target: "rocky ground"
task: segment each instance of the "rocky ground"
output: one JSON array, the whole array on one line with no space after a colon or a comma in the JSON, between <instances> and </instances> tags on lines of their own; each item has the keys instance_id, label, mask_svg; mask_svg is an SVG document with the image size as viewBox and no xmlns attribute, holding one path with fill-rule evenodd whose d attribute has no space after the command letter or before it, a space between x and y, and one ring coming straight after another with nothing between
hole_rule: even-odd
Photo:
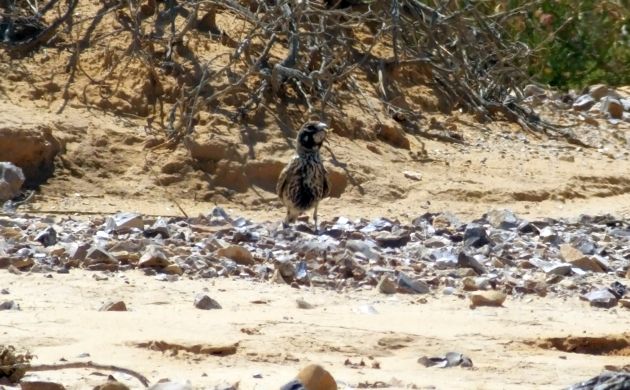
<instances>
[{"instance_id":1,"label":"rocky ground","mask_svg":"<svg viewBox=\"0 0 630 390\"><path fill-rule=\"evenodd\" d=\"M329 118L334 132L322 155L332 175L333 193L320 207L321 228L317 233L306 220L286 229L278 224L284 213L273 191L279 172L293 153L295 131L305 114L293 106L279 117L264 116L238 125L219 112L202 112L194 133L174 147L165 147L165 137L147 116L149 103L133 98L144 68L130 61L129 74L108 101L85 74L103 71L99 52L84 53L82 73L63 95L65 58L44 50L19 63L0 62L7 77L0 79L0 161L11 161L23 170L25 183L0 187L8 192L0 224L0 378L25 374L14 363L31 361L21 388L60 388L35 382L48 381L78 390L106 383L108 374L133 389L168 378L173 388L278 389L311 362L329 369L340 388L563 389L606 371L627 385L630 312L627 287L630 282L630 89L598 86L566 94L526 87L526 103L570 137L527 132L516 124L500 121L481 123L468 114L439 112L432 90L409 83L409 107L422 113L418 133L408 133L385 112L364 109L382 104L375 96L345 96L343 111ZM592 389L603 377L575 389ZM226 111L239 104L224 102Z\"/></svg>"}]
</instances>

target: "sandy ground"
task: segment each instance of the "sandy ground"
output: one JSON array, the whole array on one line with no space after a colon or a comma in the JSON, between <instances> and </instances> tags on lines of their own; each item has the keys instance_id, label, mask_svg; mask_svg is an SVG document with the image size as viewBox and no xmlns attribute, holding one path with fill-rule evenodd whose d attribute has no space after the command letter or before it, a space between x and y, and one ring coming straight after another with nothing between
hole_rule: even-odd
<instances>
[{"instance_id":1,"label":"sandy ground","mask_svg":"<svg viewBox=\"0 0 630 390\"><path fill-rule=\"evenodd\" d=\"M190 380L196 388L212 388L216 384L240 382L242 389L276 389L309 362L318 362L329 368L339 382L353 386L380 381L394 384L393 388L477 389L559 389L598 373L607 365L624 365L628 356L600 356L541 349L525 342L539 338L573 336L617 336L628 330L630 310L599 310L590 308L576 297L561 299L527 297L525 301L509 299L501 308L480 307L469 310L467 300L452 296L428 296L424 304L417 296L399 295L388 297L369 291L345 293L304 289L238 280L184 280L163 282L136 272L109 274L106 280L94 280L97 273L72 270L68 275L27 274L16 276L6 272L0 273L0 287L9 289L9 297L20 304L21 311L4 312L0 319L1 340L32 350L38 363L58 363L61 359L113 364L139 371L153 381L163 378ZM34 373L39 378L62 382L72 389L83 389L103 381L104 370L77 369ZM150 341L162 341L178 346L209 345L218 346L238 343L236 354L222 357L168 350L161 352L137 346ZM417 363L418 357L440 355L450 351L457 351L471 357L474 368L426 368ZM203 311L193 308L194 294L204 291L223 305L221 310ZM125 300L129 312L98 312L104 300ZM309 310L298 309L294 301L300 297L317 307ZM118 379L139 389L138 381L116 373ZM347 360L353 363L365 362L367 366L355 368L343 364ZM369 315L366 306L371 306L375 311ZM371 368L378 361L380 368Z\"/></svg>"}]
</instances>

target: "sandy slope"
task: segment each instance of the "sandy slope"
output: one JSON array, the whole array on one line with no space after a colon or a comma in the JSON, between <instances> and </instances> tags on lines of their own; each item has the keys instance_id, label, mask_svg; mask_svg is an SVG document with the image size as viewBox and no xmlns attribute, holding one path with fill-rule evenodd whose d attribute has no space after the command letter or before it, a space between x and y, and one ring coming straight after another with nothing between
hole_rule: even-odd
<instances>
[{"instance_id":1,"label":"sandy slope","mask_svg":"<svg viewBox=\"0 0 630 390\"><path fill-rule=\"evenodd\" d=\"M4 297L17 301L23 310L6 312L0 317L1 340L33 351L39 363L57 363L63 358L69 361L93 361L136 369L153 381L163 378L188 379L198 388L209 388L220 383L240 381L241 389L274 389L292 377L300 367L310 362L320 362L330 369L338 381L352 385L380 381L396 384L393 388L404 388L413 384L419 388L456 389L557 389L600 372L604 365L624 365L628 356L599 356L547 350L527 345L524 341L545 337L618 335L628 330L630 310L595 310L573 296L565 299L528 298L524 301L508 300L503 308L468 308L466 300L451 296L430 296L424 304L416 296L396 295L389 298L371 291L340 293L318 290L296 290L289 287L235 280L185 280L162 282L137 272L109 274L107 280L95 281L96 272L73 271L68 275L26 274L19 276L0 272L0 287L9 289L10 294ZM221 357L190 353L159 352L136 346L149 341L161 341L183 346L199 344L220 345L238 343L237 354ZM36 373L37 377L61 381L72 389L83 389L104 379L90 370L77 370ZM463 352L473 360L475 368L424 368L415 361L422 355L436 356L449 351ZM204 311L193 308L194 294L205 290L223 306L222 310ZM108 299L123 299L129 307L129 312L98 312L100 305ZM295 302L299 297L317 306L310 310L297 309ZM117 374L118 378L138 388L139 384L134 379ZM353 368L343 364L348 359L353 363L366 362L366 367ZM377 314L365 314L364 305L372 306ZM372 368L373 361L380 363L380 369Z\"/></svg>"}]
</instances>

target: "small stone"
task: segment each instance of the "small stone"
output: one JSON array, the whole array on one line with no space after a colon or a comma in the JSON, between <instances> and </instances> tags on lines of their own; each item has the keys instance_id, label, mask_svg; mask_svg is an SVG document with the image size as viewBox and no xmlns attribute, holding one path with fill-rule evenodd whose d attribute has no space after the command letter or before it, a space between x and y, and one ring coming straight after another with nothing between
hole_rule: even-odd
<instances>
[{"instance_id":1,"label":"small stone","mask_svg":"<svg viewBox=\"0 0 630 390\"><path fill-rule=\"evenodd\" d=\"M546 264L541 267L544 272L548 275L558 275L563 276L569 274L571 271L571 264L565 263L551 262L553 263Z\"/></svg>"},{"instance_id":2,"label":"small stone","mask_svg":"<svg viewBox=\"0 0 630 390\"><path fill-rule=\"evenodd\" d=\"M106 222L106 230L122 230L135 228L140 230L144 229L144 222L142 217L140 214L127 212L122 212L108 218Z\"/></svg>"},{"instance_id":3,"label":"small stone","mask_svg":"<svg viewBox=\"0 0 630 390\"><path fill-rule=\"evenodd\" d=\"M546 91L541 87L537 85L533 84L527 84L523 89L523 93L525 97L538 96L544 96L546 95Z\"/></svg>"},{"instance_id":4,"label":"small stone","mask_svg":"<svg viewBox=\"0 0 630 390\"><path fill-rule=\"evenodd\" d=\"M296 299L297 307L301 309L312 309L316 306L313 305L301 298L297 298L299 299Z\"/></svg>"},{"instance_id":5,"label":"small stone","mask_svg":"<svg viewBox=\"0 0 630 390\"><path fill-rule=\"evenodd\" d=\"M67 250L67 254L70 259L80 261L85 261L90 245L86 243L72 243Z\"/></svg>"},{"instance_id":6,"label":"small stone","mask_svg":"<svg viewBox=\"0 0 630 390\"><path fill-rule=\"evenodd\" d=\"M255 262L253 257L249 250L242 246L238 245L232 245L227 247L218 249L215 255L229 258L239 264L244 265L253 265Z\"/></svg>"},{"instance_id":7,"label":"small stone","mask_svg":"<svg viewBox=\"0 0 630 390\"><path fill-rule=\"evenodd\" d=\"M108 264L118 264L118 260L115 258L104 249L97 246L91 248L86 255L86 261L90 264L99 264L103 263Z\"/></svg>"},{"instance_id":8,"label":"small stone","mask_svg":"<svg viewBox=\"0 0 630 390\"><path fill-rule=\"evenodd\" d=\"M390 277L386 275L382 275L380 280L377 286L378 291L384 294L392 294L396 293L397 289L397 285Z\"/></svg>"},{"instance_id":9,"label":"small stone","mask_svg":"<svg viewBox=\"0 0 630 390\"><path fill-rule=\"evenodd\" d=\"M296 379L308 390L337 390L338 388L335 380L331 374L320 365L312 364L305 367L297 374Z\"/></svg>"},{"instance_id":10,"label":"small stone","mask_svg":"<svg viewBox=\"0 0 630 390\"><path fill-rule=\"evenodd\" d=\"M609 87L604 84L598 84L591 86L589 89L589 94L594 100L598 101L607 96L609 92Z\"/></svg>"},{"instance_id":11,"label":"small stone","mask_svg":"<svg viewBox=\"0 0 630 390\"><path fill-rule=\"evenodd\" d=\"M605 97L602 101L601 111L609 114L613 118L618 119L622 119L623 115L624 108L620 101L614 98L610 97Z\"/></svg>"},{"instance_id":12,"label":"small stone","mask_svg":"<svg viewBox=\"0 0 630 390\"><path fill-rule=\"evenodd\" d=\"M128 386L123 383L119 382L113 378L111 375L108 380L104 384L98 385L93 388L93 390L131 390Z\"/></svg>"},{"instance_id":13,"label":"small stone","mask_svg":"<svg viewBox=\"0 0 630 390\"><path fill-rule=\"evenodd\" d=\"M33 266L34 262L33 258L27 257L25 258L11 258L10 263L10 265L14 267L19 270L22 270L29 267Z\"/></svg>"},{"instance_id":14,"label":"small stone","mask_svg":"<svg viewBox=\"0 0 630 390\"><path fill-rule=\"evenodd\" d=\"M503 209L505 210L493 210L488 213L486 217L488 221L494 228L506 230L518 227L520 223L520 221L512 211Z\"/></svg>"},{"instance_id":15,"label":"small stone","mask_svg":"<svg viewBox=\"0 0 630 390\"><path fill-rule=\"evenodd\" d=\"M540 230L540 237L546 242L551 242L557 239L557 233L551 227L547 226Z\"/></svg>"},{"instance_id":16,"label":"small stone","mask_svg":"<svg viewBox=\"0 0 630 390\"><path fill-rule=\"evenodd\" d=\"M430 292L430 288L428 284L422 280L416 279L412 279L403 273L399 273L397 280L398 286L401 292L405 292L417 294L425 294Z\"/></svg>"},{"instance_id":17,"label":"small stone","mask_svg":"<svg viewBox=\"0 0 630 390\"><path fill-rule=\"evenodd\" d=\"M575 162L575 157L572 155L562 155L557 158L561 161L569 162L571 163Z\"/></svg>"},{"instance_id":18,"label":"small stone","mask_svg":"<svg viewBox=\"0 0 630 390\"><path fill-rule=\"evenodd\" d=\"M174 264L169 264L168 266L164 267L162 271L167 274L182 275L183 273L183 269L178 264L172 263Z\"/></svg>"},{"instance_id":19,"label":"small stone","mask_svg":"<svg viewBox=\"0 0 630 390\"><path fill-rule=\"evenodd\" d=\"M39 242L45 247L48 247L53 245L57 243L57 233L53 227L49 226L43 231L38 234L35 239Z\"/></svg>"},{"instance_id":20,"label":"small stone","mask_svg":"<svg viewBox=\"0 0 630 390\"><path fill-rule=\"evenodd\" d=\"M103 304L99 310L100 311L127 311L127 309L126 304L122 301L111 301L104 304Z\"/></svg>"},{"instance_id":21,"label":"small stone","mask_svg":"<svg viewBox=\"0 0 630 390\"><path fill-rule=\"evenodd\" d=\"M502 306L502 305L506 299L507 295L503 292L492 290L482 291L474 292L470 294L471 306L473 308L479 306Z\"/></svg>"},{"instance_id":22,"label":"small stone","mask_svg":"<svg viewBox=\"0 0 630 390\"><path fill-rule=\"evenodd\" d=\"M373 237L381 247L386 248L396 248L404 246L409 242L410 238L409 232L402 230L395 232L386 232L388 231L379 232Z\"/></svg>"},{"instance_id":23,"label":"small stone","mask_svg":"<svg viewBox=\"0 0 630 390\"><path fill-rule=\"evenodd\" d=\"M464 245L468 247L471 246L479 248L490 243L486 230L482 226L475 224L469 224L466 228L464 235Z\"/></svg>"},{"instance_id":24,"label":"small stone","mask_svg":"<svg viewBox=\"0 0 630 390\"><path fill-rule=\"evenodd\" d=\"M473 257L468 255L463 251L459 253L457 260L457 265L460 267L471 268L480 275L487 272L484 266L480 263Z\"/></svg>"},{"instance_id":25,"label":"small stone","mask_svg":"<svg viewBox=\"0 0 630 390\"><path fill-rule=\"evenodd\" d=\"M560 246L560 254L562 258L573 266L579 268L583 270L595 272L604 272L604 271L597 261L587 256L581 251L569 244L564 244Z\"/></svg>"},{"instance_id":26,"label":"small stone","mask_svg":"<svg viewBox=\"0 0 630 390\"><path fill-rule=\"evenodd\" d=\"M200 293L195 296L194 306L199 309L204 310L218 309L222 309L221 305L215 300L211 298L207 295L202 293Z\"/></svg>"},{"instance_id":27,"label":"small stone","mask_svg":"<svg viewBox=\"0 0 630 390\"><path fill-rule=\"evenodd\" d=\"M418 172L410 171L403 171L403 175L407 178L416 181L421 181L422 179L422 174Z\"/></svg>"},{"instance_id":28,"label":"small stone","mask_svg":"<svg viewBox=\"0 0 630 390\"><path fill-rule=\"evenodd\" d=\"M190 381L182 382L172 381L168 379L162 379L157 383L149 387L148 390L193 390L193 387Z\"/></svg>"},{"instance_id":29,"label":"small stone","mask_svg":"<svg viewBox=\"0 0 630 390\"><path fill-rule=\"evenodd\" d=\"M572 106L573 109L580 111L586 111L590 109L596 103L594 99L589 95L580 95L575 101Z\"/></svg>"},{"instance_id":30,"label":"small stone","mask_svg":"<svg viewBox=\"0 0 630 390\"><path fill-rule=\"evenodd\" d=\"M0 162L0 203L13 199L18 195L25 180L25 177L21 168L10 162Z\"/></svg>"},{"instance_id":31,"label":"small stone","mask_svg":"<svg viewBox=\"0 0 630 390\"><path fill-rule=\"evenodd\" d=\"M607 289L602 289L596 290L583 295L582 298L589 301L590 305L595 307L608 308L616 306L618 300L616 296Z\"/></svg>"},{"instance_id":32,"label":"small stone","mask_svg":"<svg viewBox=\"0 0 630 390\"><path fill-rule=\"evenodd\" d=\"M622 307L630 309L630 298L623 298L618 301Z\"/></svg>"},{"instance_id":33,"label":"small stone","mask_svg":"<svg viewBox=\"0 0 630 390\"><path fill-rule=\"evenodd\" d=\"M279 269L276 269L273 274L270 280L271 283L282 284L287 284L287 282L283 277Z\"/></svg>"},{"instance_id":34,"label":"small stone","mask_svg":"<svg viewBox=\"0 0 630 390\"><path fill-rule=\"evenodd\" d=\"M9 310L14 310L19 311L20 309L20 307L15 301L9 300L1 303L0 304L0 311Z\"/></svg>"},{"instance_id":35,"label":"small stone","mask_svg":"<svg viewBox=\"0 0 630 390\"><path fill-rule=\"evenodd\" d=\"M22 390L65 390L65 387L62 385L54 382L44 381L36 381L24 380L20 382L20 386Z\"/></svg>"},{"instance_id":36,"label":"small stone","mask_svg":"<svg viewBox=\"0 0 630 390\"><path fill-rule=\"evenodd\" d=\"M166 255L160 246L154 245L148 245L145 251L139 260L138 265L140 267L154 267L163 268L168 266L171 264Z\"/></svg>"}]
</instances>

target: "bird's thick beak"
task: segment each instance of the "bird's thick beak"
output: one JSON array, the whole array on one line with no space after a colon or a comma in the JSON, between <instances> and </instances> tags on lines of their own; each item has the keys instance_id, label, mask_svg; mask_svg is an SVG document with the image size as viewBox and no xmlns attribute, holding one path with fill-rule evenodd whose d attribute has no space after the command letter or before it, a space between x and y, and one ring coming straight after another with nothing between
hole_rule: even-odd
<instances>
[{"instance_id":1,"label":"bird's thick beak","mask_svg":"<svg viewBox=\"0 0 630 390\"><path fill-rule=\"evenodd\" d=\"M322 131L329 132L330 130L327 124L322 122L318 122L316 126L316 128L320 131Z\"/></svg>"}]
</instances>

